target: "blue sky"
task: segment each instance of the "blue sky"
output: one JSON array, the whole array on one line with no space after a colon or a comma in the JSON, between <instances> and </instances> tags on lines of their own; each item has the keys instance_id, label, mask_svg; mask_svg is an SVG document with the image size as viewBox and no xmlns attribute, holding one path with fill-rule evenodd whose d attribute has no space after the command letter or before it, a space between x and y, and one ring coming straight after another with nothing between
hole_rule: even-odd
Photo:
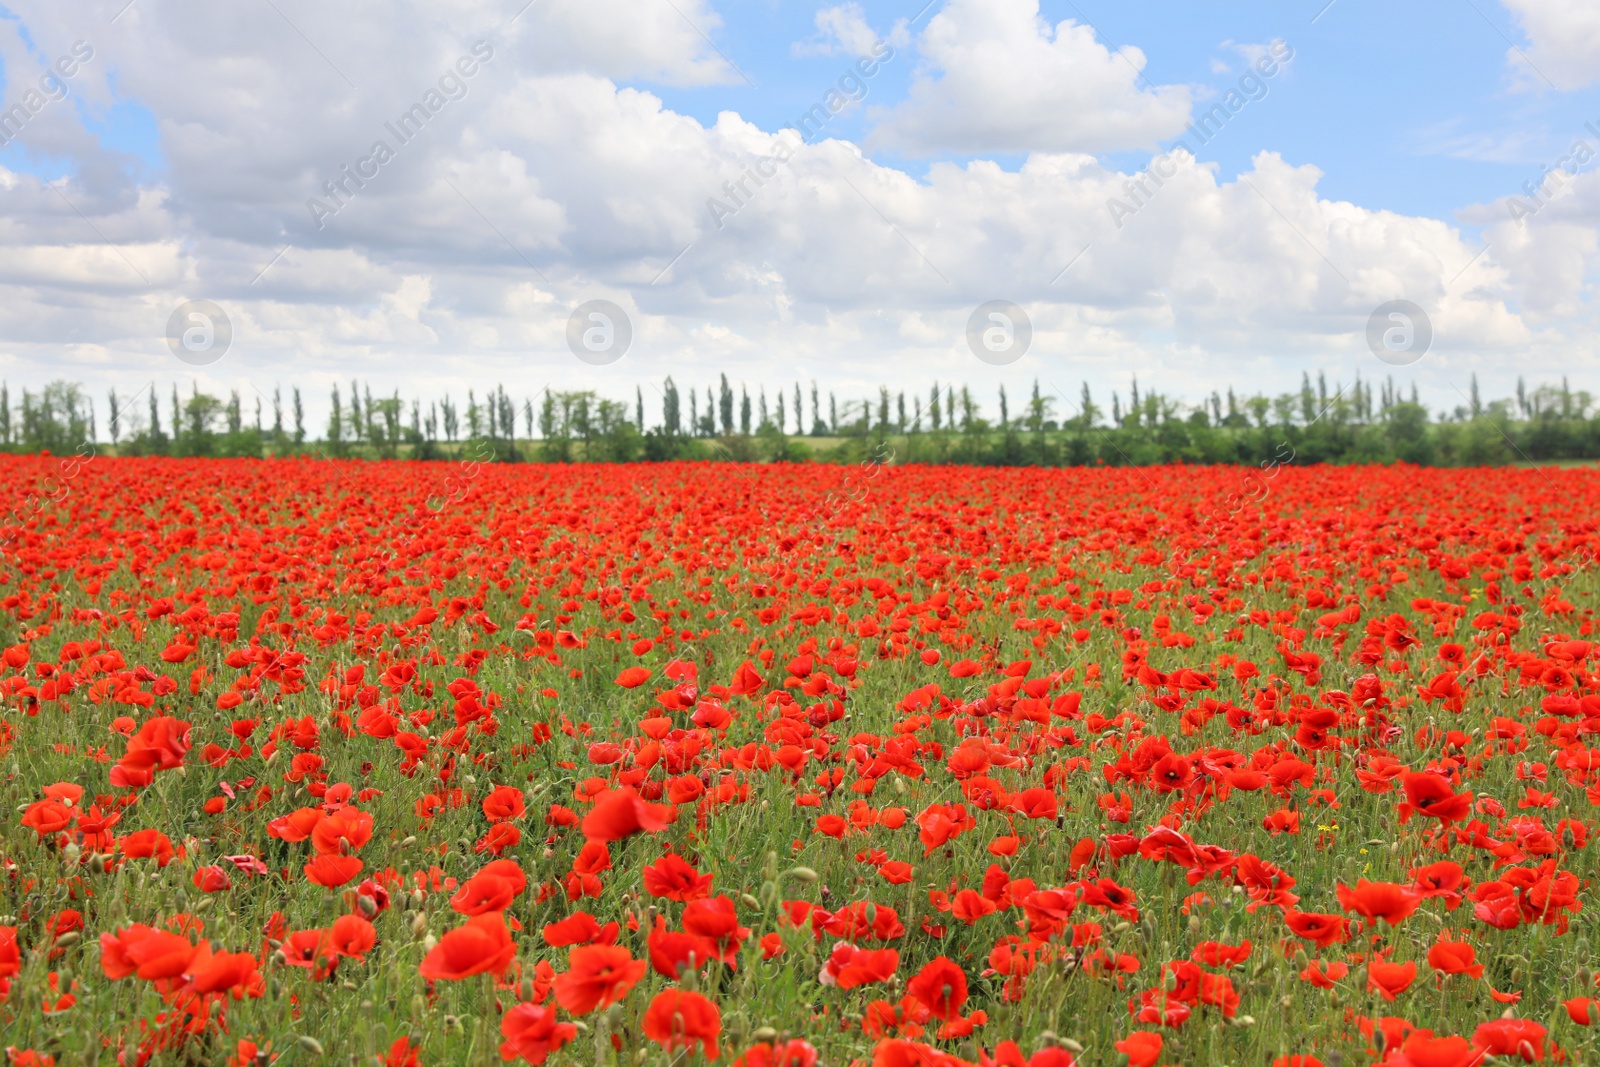
<instances>
[{"instance_id":1,"label":"blue sky","mask_svg":"<svg viewBox=\"0 0 1600 1067\"><path fill-rule=\"evenodd\" d=\"M0 293L17 311L0 319L0 375L14 381L174 372L163 324L185 299L216 299L236 320L233 358L199 373L217 389L291 368L311 380L370 376L418 392L533 365L557 384L579 385L596 371L570 361L563 317L588 298L610 298L635 318L633 376L838 374L866 391L885 379L978 374L1025 379L1060 367L1095 383L1138 371L1195 396L1234 382L1291 388L1304 370L1373 371L1362 337L1369 312L1390 298L1414 299L1434 317L1438 342L1427 363L1452 377L1421 386L1444 402L1469 372L1504 393L1519 372L1548 376L1593 366L1600 190L1589 161L1565 198L1524 225L1506 207L1583 139L1600 148L1600 12L1580 0L1462 0L1428 5L1074 0L934 0L932 4L756 0L472 0L388 8L298 0L236 10L180 0L71 6L16 0L0 5L0 99L10 108L76 40L92 41L96 56L0 155L13 247ZM328 223L310 227L306 208L338 170L478 38L501 49L472 94ZM710 200L855 65L859 31L894 43L859 102L844 110L724 229ZM1110 205L1192 119L1220 101L1273 42L1294 55L1212 140L1193 147L1199 163L1125 228ZM962 333L972 307L1003 296L1033 315L1037 350L1000 371L973 364Z\"/></svg>"}]
</instances>

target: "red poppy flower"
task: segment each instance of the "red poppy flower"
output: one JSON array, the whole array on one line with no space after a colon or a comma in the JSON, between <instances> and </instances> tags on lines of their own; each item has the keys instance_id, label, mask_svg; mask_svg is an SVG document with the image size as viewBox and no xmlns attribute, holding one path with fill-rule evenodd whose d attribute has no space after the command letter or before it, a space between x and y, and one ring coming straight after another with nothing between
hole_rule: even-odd
<instances>
[{"instance_id":1,"label":"red poppy flower","mask_svg":"<svg viewBox=\"0 0 1600 1067\"><path fill-rule=\"evenodd\" d=\"M493 912L469 918L464 925L446 933L424 959L418 970L422 977L432 980L460 980L479 973L502 974L514 955L515 947L500 913Z\"/></svg>"},{"instance_id":2,"label":"red poppy flower","mask_svg":"<svg viewBox=\"0 0 1600 1067\"><path fill-rule=\"evenodd\" d=\"M924 966L906 985L906 992L926 1006L935 1017L948 1021L959 1016L968 995L968 986L965 971L946 956L938 956Z\"/></svg>"},{"instance_id":3,"label":"red poppy flower","mask_svg":"<svg viewBox=\"0 0 1600 1067\"><path fill-rule=\"evenodd\" d=\"M347 914L335 920L329 930L329 944L331 949L341 955L360 960L377 944L376 930L371 922L359 915Z\"/></svg>"},{"instance_id":4,"label":"red poppy flower","mask_svg":"<svg viewBox=\"0 0 1600 1067\"><path fill-rule=\"evenodd\" d=\"M302 868L308 881L327 888L336 888L345 884L357 877L364 867L364 862L357 857L325 853L320 853Z\"/></svg>"},{"instance_id":5,"label":"red poppy flower","mask_svg":"<svg viewBox=\"0 0 1600 1067\"><path fill-rule=\"evenodd\" d=\"M482 808L487 818L492 822L499 822L520 818L526 812L526 805L522 792L512 786L497 786L484 797Z\"/></svg>"},{"instance_id":6,"label":"red poppy flower","mask_svg":"<svg viewBox=\"0 0 1600 1067\"><path fill-rule=\"evenodd\" d=\"M641 831L654 833L666 828L676 817L676 811L672 806L652 804L643 800L634 788L627 787L609 791L599 797L590 811L582 820L582 832L589 841L607 842L621 840Z\"/></svg>"},{"instance_id":7,"label":"red poppy flower","mask_svg":"<svg viewBox=\"0 0 1600 1067\"><path fill-rule=\"evenodd\" d=\"M1412 984L1416 975L1417 967L1414 961L1399 964L1382 960L1372 960L1368 966L1368 980L1367 987L1370 992L1377 992L1387 1001L1392 1001Z\"/></svg>"},{"instance_id":8,"label":"red poppy flower","mask_svg":"<svg viewBox=\"0 0 1600 1067\"><path fill-rule=\"evenodd\" d=\"M1125 1038L1115 1042L1115 1048L1127 1056L1129 1067L1155 1067L1160 1058L1164 1043L1161 1033L1149 1031L1134 1031Z\"/></svg>"},{"instance_id":9,"label":"red poppy flower","mask_svg":"<svg viewBox=\"0 0 1600 1067\"><path fill-rule=\"evenodd\" d=\"M156 930L142 924L135 924L115 933L103 933L100 938L102 969L107 977L114 980L133 975L148 981L179 977L187 970L196 953L196 946L185 937L165 931Z\"/></svg>"},{"instance_id":10,"label":"red poppy flower","mask_svg":"<svg viewBox=\"0 0 1600 1067\"><path fill-rule=\"evenodd\" d=\"M703 875L679 856L673 853L667 853L654 863L643 867L642 874L644 888L653 896L684 902L708 896L714 879L708 874Z\"/></svg>"},{"instance_id":11,"label":"red poppy flower","mask_svg":"<svg viewBox=\"0 0 1600 1067\"><path fill-rule=\"evenodd\" d=\"M501 1019L500 1029L503 1040L500 1046L501 1060L508 1061L519 1058L535 1065L543 1064L551 1053L559 1050L577 1035L575 1024L558 1022L555 1009L524 1002L512 1008Z\"/></svg>"},{"instance_id":12,"label":"red poppy flower","mask_svg":"<svg viewBox=\"0 0 1600 1067\"><path fill-rule=\"evenodd\" d=\"M615 680L615 684L623 688L630 689L636 688L648 681L651 676L651 670L638 666L630 666L620 672Z\"/></svg>"},{"instance_id":13,"label":"red poppy flower","mask_svg":"<svg viewBox=\"0 0 1600 1067\"><path fill-rule=\"evenodd\" d=\"M623 1000L648 969L645 961L633 959L627 948L611 945L591 945L572 948L567 972L556 977L553 986L558 1003L571 1014L581 1015Z\"/></svg>"},{"instance_id":14,"label":"red poppy flower","mask_svg":"<svg viewBox=\"0 0 1600 1067\"><path fill-rule=\"evenodd\" d=\"M774 1045L768 1042L759 1042L747 1049L745 1053L734 1061L732 1067L816 1067L819 1053L810 1042L800 1038L792 1038L782 1044Z\"/></svg>"},{"instance_id":15,"label":"red poppy flower","mask_svg":"<svg viewBox=\"0 0 1600 1067\"><path fill-rule=\"evenodd\" d=\"M1423 898L1421 894L1412 888L1393 883L1371 882L1361 878L1353 889L1341 884L1335 888L1342 909L1360 914L1369 922L1382 921L1395 927L1414 912Z\"/></svg>"},{"instance_id":16,"label":"red poppy flower","mask_svg":"<svg viewBox=\"0 0 1600 1067\"><path fill-rule=\"evenodd\" d=\"M1427 956L1428 964L1442 975L1465 975L1471 978L1480 978L1484 972L1484 966L1476 962L1474 948L1470 944L1454 941L1442 940L1430 947Z\"/></svg>"},{"instance_id":17,"label":"red poppy flower","mask_svg":"<svg viewBox=\"0 0 1600 1067\"><path fill-rule=\"evenodd\" d=\"M714 1003L698 993L675 989L667 989L657 994L645 1011L643 1023L644 1034L669 1053L679 1049L694 1049L697 1045L709 1060L720 1056L717 1041L720 1031L720 1011Z\"/></svg>"},{"instance_id":18,"label":"red poppy flower","mask_svg":"<svg viewBox=\"0 0 1600 1067\"><path fill-rule=\"evenodd\" d=\"M615 944L620 932L620 925L613 921L602 926L589 912L579 911L565 919L543 926L542 933L544 940L553 947L564 947L589 944Z\"/></svg>"},{"instance_id":19,"label":"red poppy flower","mask_svg":"<svg viewBox=\"0 0 1600 1067\"><path fill-rule=\"evenodd\" d=\"M201 995L234 991L244 992L260 980L256 957L249 953L213 953L208 943L201 942L183 973L188 979L188 991Z\"/></svg>"},{"instance_id":20,"label":"red poppy flower","mask_svg":"<svg viewBox=\"0 0 1600 1067\"><path fill-rule=\"evenodd\" d=\"M1408 772L1401 776L1406 799L1398 808L1400 823L1406 822L1412 814L1419 814L1438 819L1447 824L1464 819L1470 814L1473 797L1470 792L1456 794L1445 779L1437 774Z\"/></svg>"}]
</instances>

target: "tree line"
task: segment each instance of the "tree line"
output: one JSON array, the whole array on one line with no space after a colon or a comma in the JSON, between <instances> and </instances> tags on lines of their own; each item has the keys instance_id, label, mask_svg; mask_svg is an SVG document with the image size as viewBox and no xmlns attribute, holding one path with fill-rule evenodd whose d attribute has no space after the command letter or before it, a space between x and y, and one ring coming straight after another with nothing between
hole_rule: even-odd
<instances>
[{"instance_id":1,"label":"tree line","mask_svg":"<svg viewBox=\"0 0 1600 1067\"><path fill-rule=\"evenodd\" d=\"M1304 376L1298 393L1240 395L1231 389L1187 402L1132 381L1126 395L1114 390L1103 408L1086 382L1072 400L1038 387L1013 402L1002 385L989 407L965 384L933 383L926 391L878 389L876 396L841 398L817 384L734 389L724 374L715 385L681 387L670 377L649 386L659 419L647 426L644 384L629 403L585 391L550 390L516 398L501 385L457 399L375 395L360 381L331 387L326 424L312 432L300 388L222 398L172 384L127 395L111 389L100 404L78 383L58 381L17 398L0 382L0 451L64 454L92 449L122 455L264 457L300 455L421 460L451 458L474 444L474 455L507 462L654 461L685 459L777 462L865 460L990 465L1141 465L1163 463L1256 463L1291 449L1298 462L1408 462L1423 465L1484 465L1523 461L1600 459L1600 414L1591 395L1563 382L1528 388L1519 377L1515 396L1483 402L1476 381L1454 410L1433 411L1389 380L1329 386L1321 374Z\"/></svg>"}]
</instances>

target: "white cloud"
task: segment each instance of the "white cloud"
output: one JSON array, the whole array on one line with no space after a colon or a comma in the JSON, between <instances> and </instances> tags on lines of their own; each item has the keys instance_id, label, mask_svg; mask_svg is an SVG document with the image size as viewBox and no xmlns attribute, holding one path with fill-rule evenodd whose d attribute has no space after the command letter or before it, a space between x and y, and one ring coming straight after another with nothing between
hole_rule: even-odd
<instances>
[{"instance_id":1,"label":"white cloud","mask_svg":"<svg viewBox=\"0 0 1600 1067\"><path fill-rule=\"evenodd\" d=\"M1151 87L1144 77L1145 56L1135 47L1113 52L1098 42L1093 28L1066 20L1053 27L1040 18L1037 0L951 0L930 22L917 42L922 61L906 101L881 113L869 143L917 154L1049 151L1102 151L1149 147L1180 132L1188 121L1191 93L1183 86Z\"/></svg>"},{"instance_id":2,"label":"white cloud","mask_svg":"<svg viewBox=\"0 0 1600 1067\"><path fill-rule=\"evenodd\" d=\"M708 60L702 40L606 71L573 57L556 69L537 61L532 34L545 0L499 37L489 7L461 0L438 15L461 26L453 35L356 11L322 15L284 8L359 88L354 90L267 5L263 19L197 6L191 20L163 20L161 6L130 8L73 91L91 109L113 100L107 79L153 114L165 168L147 176L67 125L53 131L76 175L52 191L34 174L0 172L0 372L14 387L66 375L126 393L193 373L172 358L162 332L182 299L214 299L235 319L235 349L199 375L202 389L270 392L274 380L301 385L315 413L334 381L371 377L374 392L432 395L501 383L525 396L547 385L629 395L640 377L702 386L720 372L752 386L821 377L841 390L995 379L962 342L967 315L983 300L1013 299L1034 317L1035 348L1006 374L1052 382L1074 397L1078 378L1121 387L1131 370L1191 397L1229 381L1247 389L1291 386L1308 360L1341 374L1380 372L1361 335L1376 304L1405 296L1435 316L1439 368L1513 364L1530 375L1597 366L1593 293L1600 182L1585 179L1515 232L1486 231L1492 249L1464 272L1481 247L1448 224L1326 199L1318 172L1264 152L1238 181L1189 159L1119 227L1106 205L1135 179L1081 150L1034 150L1012 171L986 160L935 164L920 178L870 160L856 145L833 139L798 147L719 228L706 202L792 139L726 111L708 126L619 81L618 68L693 71ZM1012 5L1047 60L1022 47L1014 64L1037 73L1075 56L1084 99L1068 117L1104 110L1099 91L1152 130L1184 122L1189 104L1140 90L1124 58L1104 51L1081 26L1041 27L1030 4ZM496 55L320 230L305 205L479 38L480 24ZM612 298L634 317L634 346L623 363L596 370L565 351L565 317L580 301ZM57 8L38 3L23 16L47 53L73 32ZM952 56L972 13L956 0L928 29ZM0 50L8 64L27 59L10 25L0 23ZM1053 127L1041 144L1079 144L1102 136L1085 127L1069 138Z\"/></svg>"},{"instance_id":3,"label":"white cloud","mask_svg":"<svg viewBox=\"0 0 1600 1067\"><path fill-rule=\"evenodd\" d=\"M875 55L875 48L882 41L896 48L904 48L910 41L905 19L899 19L889 34L880 34L868 24L861 6L853 1L845 4L820 9L815 13L814 22L818 32L812 40L793 44L790 51L797 56L824 56L847 55L857 57L869 57Z\"/></svg>"},{"instance_id":4,"label":"white cloud","mask_svg":"<svg viewBox=\"0 0 1600 1067\"><path fill-rule=\"evenodd\" d=\"M1552 83L1560 90L1574 90L1600 81L1600 7L1591 0L1503 0L1504 5L1517 18L1530 42L1528 49L1507 51L1508 61L1521 72L1523 84L1542 86Z\"/></svg>"}]
</instances>

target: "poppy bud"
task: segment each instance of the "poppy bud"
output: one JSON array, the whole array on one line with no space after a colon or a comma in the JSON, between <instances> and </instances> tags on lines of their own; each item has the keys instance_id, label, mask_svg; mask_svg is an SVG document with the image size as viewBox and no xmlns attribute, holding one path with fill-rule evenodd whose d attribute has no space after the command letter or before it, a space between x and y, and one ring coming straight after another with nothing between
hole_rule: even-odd
<instances>
[{"instance_id":1,"label":"poppy bud","mask_svg":"<svg viewBox=\"0 0 1600 1067\"><path fill-rule=\"evenodd\" d=\"M778 1036L777 1031L773 1028L769 1026L763 1026L754 1030L750 1036L751 1040L757 1042L773 1042Z\"/></svg>"},{"instance_id":2,"label":"poppy bud","mask_svg":"<svg viewBox=\"0 0 1600 1067\"><path fill-rule=\"evenodd\" d=\"M785 876L806 884L811 884L816 882L819 876L813 869L806 867L796 867L786 872Z\"/></svg>"},{"instance_id":3,"label":"poppy bud","mask_svg":"<svg viewBox=\"0 0 1600 1067\"><path fill-rule=\"evenodd\" d=\"M762 908L762 902L754 896L747 893L742 893L739 898L741 904L752 909L758 909Z\"/></svg>"},{"instance_id":4,"label":"poppy bud","mask_svg":"<svg viewBox=\"0 0 1600 1067\"><path fill-rule=\"evenodd\" d=\"M421 939L428 931L428 920L425 912L418 912L413 920L411 924L411 931L414 939Z\"/></svg>"},{"instance_id":5,"label":"poppy bud","mask_svg":"<svg viewBox=\"0 0 1600 1067\"><path fill-rule=\"evenodd\" d=\"M300 1049L313 1056L322 1056L324 1053L324 1048L320 1042L314 1038L308 1035L303 1035L298 1038L296 1044Z\"/></svg>"}]
</instances>

